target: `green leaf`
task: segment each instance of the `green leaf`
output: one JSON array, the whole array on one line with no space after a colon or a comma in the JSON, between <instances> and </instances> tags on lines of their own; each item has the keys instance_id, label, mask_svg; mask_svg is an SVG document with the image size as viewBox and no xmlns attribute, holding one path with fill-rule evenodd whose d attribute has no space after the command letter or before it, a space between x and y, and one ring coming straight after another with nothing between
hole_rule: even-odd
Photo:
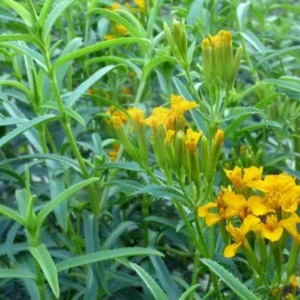
<instances>
[{"instance_id":1,"label":"green leaf","mask_svg":"<svg viewBox=\"0 0 300 300\"><path fill-rule=\"evenodd\" d=\"M53 25L56 21L62 14L65 9L71 4L76 1L74 0L64 0L58 3L53 9L48 16L46 20L45 25L44 37L46 38L51 31L51 29Z\"/></svg>"},{"instance_id":2,"label":"green leaf","mask_svg":"<svg viewBox=\"0 0 300 300\"><path fill-rule=\"evenodd\" d=\"M293 82L289 80L285 79L275 79L271 78L269 79L265 79L263 82L275 85L282 88L298 92L299 94L300 92L300 83L296 82Z\"/></svg>"},{"instance_id":3,"label":"green leaf","mask_svg":"<svg viewBox=\"0 0 300 300\"><path fill-rule=\"evenodd\" d=\"M79 85L71 94L66 100L66 106L70 108L74 105L79 98L87 91L89 87L99 80L106 74L113 69L117 67L118 66L110 65L112 66L107 66L103 68L102 68L95 73L86 80Z\"/></svg>"},{"instance_id":4,"label":"green leaf","mask_svg":"<svg viewBox=\"0 0 300 300\"><path fill-rule=\"evenodd\" d=\"M29 101L33 97L33 93L24 85L16 81L10 80L2 80L4 81L0 81L0 86L9 86L14 87L22 91L27 97Z\"/></svg>"},{"instance_id":5,"label":"green leaf","mask_svg":"<svg viewBox=\"0 0 300 300\"><path fill-rule=\"evenodd\" d=\"M222 119L222 122L228 121L234 119L236 119L242 116L247 115L258 114L264 118L266 118L265 114L260 110L256 108L252 107L235 107L231 109L230 110L228 116Z\"/></svg>"},{"instance_id":6,"label":"green leaf","mask_svg":"<svg viewBox=\"0 0 300 300\"><path fill-rule=\"evenodd\" d=\"M190 294L194 292L197 288L201 286L200 284L196 284L192 286L191 286L182 294L178 300L185 300L189 299Z\"/></svg>"},{"instance_id":7,"label":"green leaf","mask_svg":"<svg viewBox=\"0 0 300 300\"><path fill-rule=\"evenodd\" d=\"M60 58L54 63L53 68L55 70L61 65L69 61L94 52L98 51L102 49L109 48L115 46L131 44L139 44L149 45L151 41L141 38L130 37L126 38L120 38L112 40L100 42L86 47L73 52L69 54L65 55Z\"/></svg>"},{"instance_id":8,"label":"green leaf","mask_svg":"<svg viewBox=\"0 0 300 300\"><path fill-rule=\"evenodd\" d=\"M148 79L147 78L152 70L158 66L160 64L167 62L174 64L176 64L176 59L172 58L174 57L166 56L158 56L149 61L145 66L143 71L143 75L144 79Z\"/></svg>"},{"instance_id":9,"label":"green leaf","mask_svg":"<svg viewBox=\"0 0 300 300\"><path fill-rule=\"evenodd\" d=\"M86 125L84 119L74 110L69 107L64 106L64 109L67 114L74 119L84 126L86 127ZM60 111L59 110L58 106L56 102L47 102L40 107L45 108L47 108L54 109L58 111Z\"/></svg>"},{"instance_id":10,"label":"green leaf","mask_svg":"<svg viewBox=\"0 0 300 300\"><path fill-rule=\"evenodd\" d=\"M213 272L231 288L241 299L250 300L258 300L258 298L241 282L229 272L216 262L209 259L201 259L202 262Z\"/></svg>"},{"instance_id":11,"label":"green leaf","mask_svg":"<svg viewBox=\"0 0 300 300\"><path fill-rule=\"evenodd\" d=\"M89 254L69 259L57 264L57 268L58 272L60 272L72 268L96 262L101 261L119 258L133 256L138 256L143 255L141 256L155 255L162 256L164 255L156 250L149 248L133 247L131 248L113 249Z\"/></svg>"},{"instance_id":12,"label":"green leaf","mask_svg":"<svg viewBox=\"0 0 300 300\"><path fill-rule=\"evenodd\" d=\"M2 1L10 6L24 21L28 26L32 27L33 23L31 14L20 4L12 0L2 0Z\"/></svg>"},{"instance_id":13,"label":"green leaf","mask_svg":"<svg viewBox=\"0 0 300 300\"><path fill-rule=\"evenodd\" d=\"M12 139L16 137L22 133L26 131L35 126L50 120L58 119L60 117L50 114L46 115L45 115L38 117L20 125L15 129L11 131L3 137L0 140L0 148Z\"/></svg>"},{"instance_id":14,"label":"green leaf","mask_svg":"<svg viewBox=\"0 0 300 300\"><path fill-rule=\"evenodd\" d=\"M161 186L150 186L143 188L131 194L132 195L136 195L141 194L148 193L156 197L161 199L164 198L168 198L172 200L177 200L183 204L185 205L189 205L183 193L179 190L173 187Z\"/></svg>"},{"instance_id":15,"label":"green leaf","mask_svg":"<svg viewBox=\"0 0 300 300\"><path fill-rule=\"evenodd\" d=\"M52 154L29 154L31 155L26 155L10 159L2 160L0 160L0 166L13 163L21 160L34 159L39 159L48 160L46 159L57 161L62 163L63 164L73 168L75 171L81 174L81 171L77 161L70 158L58 155Z\"/></svg>"},{"instance_id":16,"label":"green leaf","mask_svg":"<svg viewBox=\"0 0 300 300\"><path fill-rule=\"evenodd\" d=\"M147 37L150 39L152 39L153 35L153 29L155 22L156 21L158 16L159 8L164 0L157 0L153 6L150 11L149 18L147 25Z\"/></svg>"},{"instance_id":17,"label":"green leaf","mask_svg":"<svg viewBox=\"0 0 300 300\"><path fill-rule=\"evenodd\" d=\"M144 171L137 163L133 162L107 162L109 163L104 163L97 167L93 169L92 168L91 174L94 174L96 171L104 169L110 169L114 168L128 170L133 171L144 172Z\"/></svg>"},{"instance_id":18,"label":"green leaf","mask_svg":"<svg viewBox=\"0 0 300 300\"><path fill-rule=\"evenodd\" d=\"M143 281L150 291L153 296L156 300L167 300L169 299L162 289L160 287L150 275L142 268L138 265L133 263L130 263L131 267L136 271Z\"/></svg>"},{"instance_id":19,"label":"green leaf","mask_svg":"<svg viewBox=\"0 0 300 300\"><path fill-rule=\"evenodd\" d=\"M255 35L250 32L240 32L240 33L255 49L263 55L265 54L265 52L264 47L260 41Z\"/></svg>"},{"instance_id":20,"label":"green leaf","mask_svg":"<svg viewBox=\"0 0 300 300\"><path fill-rule=\"evenodd\" d=\"M17 41L17 42L21 41L25 41L30 42L36 45L40 48L44 47L43 46L41 42L35 37L31 35L27 34L2 34L4 35L0 35L0 41L1 43L6 42Z\"/></svg>"},{"instance_id":21,"label":"green leaf","mask_svg":"<svg viewBox=\"0 0 300 300\"><path fill-rule=\"evenodd\" d=\"M142 74L142 72L140 68L135 64L130 61L130 60L122 58L123 57L113 56L106 56L102 57L96 57L88 60L85 64L86 67L96 63L105 62L105 63L110 62L121 64L123 64L133 71L137 74L138 78L141 78Z\"/></svg>"},{"instance_id":22,"label":"green leaf","mask_svg":"<svg viewBox=\"0 0 300 300\"><path fill-rule=\"evenodd\" d=\"M251 124L253 125L246 126L242 128L236 132L234 133L236 134L240 134L244 132L249 132L263 128L267 127L271 127L282 128L282 125L279 123L275 121L266 121L266 122Z\"/></svg>"},{"instance_id":23,"label":"green leaf","mask_svg":"<svg viewBox=\"0 0 300 300\"><path fill-rule=\"evenodd\" d=\"M31 279L35 280L36 278L35 274L34 274L30 272L25 271L16 269L0 269L0 278L16 278L27 279Z\"/></svg>"},{"instance_id":24,"label":"green leaf","mask_svg":"<svg viewBox=\"0 0 300 300\"><path fill-rule=\"evenodd\" d=\"M3 173L9 176L14 178L18 181L21 186L21 187L25 187L25 182L24 180L20 175L13 171L9 169L4 168L0 168L0 173Z\"/></svg>"},{"instance_id":25,"label":"green leaf","mask_svg":"<svg viewBox=\"0 0 300 300\"><path fill-rule=\"evenodd\" d=\"M93 14L99 14L106 17L123 26L127 29L130 35L134 37L143 37L143 35L134 25L129 22L124 18L114 12L110 11L106 9L96 8L89 10L88 12L88 16L92 15Z\"/></svg>"},{"instance_id":26,"label":"green leaf","mask_svg":"<svg viewBox=\"0 0 300 300\"><path fill-rule=\"evenodd\" d=\"M151 256L150 258L155 270L156 274L157 277L161 285L164 289L168 295L168 299L172 300L176 300L178 299L180 295L179 291L172 278L170 275L170 272L165 265L164 261L159 257L155 256Z\"/></svg>"},{"instance_id":27,"label":"green leaf","mask_svg":"<svg viewBox=\"0 0 300 300\"><path fill-rule=\"evenodd\" d=\"M117 227L111 232L110 233L108 237L105 241L102 247L103 250L109 249L114 243L122 234L124 232L130 227L131 227L136 224L135 223L131 221L126 221L119 223Z\"/></svg>"},{"instance_id":28,"label":"green leaf","mask_svg":"<svg viewBox=\"0 0 300 300\"><path fill-rule=\"evenodd\" d=\"M95 177L85 180L73 185L67 189L65 190L56 197L49 202L48 203L38 214L37 216L37 220L40 226L41 226L43 222L50 213L61 203L75 193L84 187L100 179Z\"/></svg>"},{"instance_id":29,"label":"green leaf","mask_svg":"<svg viewBox=\"0 0 300 300\"><path fill-rule=\"evenodd\" d=\"M47 16L48 15L55 0L46 0L46 1L43 5L42 9L40 13L38 22L39 22L40 27L42 27L46 24L45 23Z\"/></svg>"},{"instance_id":30,"label":"green leaf","mask_svg":"<svg viewBox=\"0 0 300 300\"><path fill-rule=\"evenodd\" d=\"M238 21L241 27L242 31L245 31L245 29L247 21L247 12L250 5L250 3L246 2L248 3L240 3L237 8L237 15Z\"/></svg>"},{"instance_id":31,"label":"green leaf","mask_svg":"<svg viewBox=\"0 0 300 300\"><path fill-rule=\"evenodd\" d=\"M86 254L88 254L96 252L100 250L100 242L99 237L97 217L93 215L88 215L84 220L84 229L86 249ZM99 287L104 290L104 291L107 295L111 295L108 288L106 276L104 267L103 262L99 262L91 264L92 271L95 279L96 280Z\"/></svg>"},{"instance_id":32,"label":"green leaf","mask_svg":"<svg viewBox=\"0 0 300 300\"><path fill-rule=\"evenodd\" d=\"M58 276L56 266L50 254L45 245L40 245L37 247L33 247L29 248L30 251L32 255L38 263L40 266L56 298L59 298L59 291Z\"/></svg>"},{"instance_id":33,"label":"green leaf","mask_svg":"<svg viewBox=\"0 0 300 300\"><path fill-rule=\"evenodd\" d=\"M2 214L13 220L14 220L24 226L25 226L25 221L21 215L22 214L20 214L14 210L1 204L0 205L0 214Z\"/></svg>"},{"instance_id":34,"label":"green leaf","mask_svg":"<svg viewBox=\"0 0 300 300\"><path fill-rule=\"evenodd\" d=\"M144 218L144 221L147 222L151 222L155 223L172 228L175 230L176 230L176 226L175 222L168 220L168 219L156 216L151 216Z\"/></svg>"}]
</instances>

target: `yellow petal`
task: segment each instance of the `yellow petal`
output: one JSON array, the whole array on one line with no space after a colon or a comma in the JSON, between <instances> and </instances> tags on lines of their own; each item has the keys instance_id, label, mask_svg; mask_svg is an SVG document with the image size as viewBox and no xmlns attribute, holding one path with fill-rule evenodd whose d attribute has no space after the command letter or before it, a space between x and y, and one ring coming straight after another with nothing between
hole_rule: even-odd
<instances>
[{"instance_id":1,"label":"yellow petal","mask_svg":"<svg viewBox=\"0 0 300 300\"><path fill-rule=\"evenodd\" d=\"M297 238L298 236L298 232L296 223L292 218L288 218L288 219L281 220L278 224L278 225L283 227L292 237Z\"/></svg>"},{"instance_id":2,"label":"yellow petal","mask_svg":"<svg viewBox=\"0 0 300 300\"><path fill-rule=\"evenodd\" d=\"M219 216L215 214L209 213L208 213L206 217L206 223L208 226L212 226L219 222L222 218Z\"/></svg>"},{"instance_id":3,"label":"yellow petal","mask_svg":"<svg viewBox=\"0 0 300 300\"><path fill-rule=\"evenodd\" d=\"M278 227L274 230L272 231L268 229L265 225L266 224L261 224L261 231L263 236L267 239L268 239L273 242L278 241L282 235L283 231L283 229L282 227Z\"/></svg>"},{"instance_id":4,"label":"yellow petal","mask_svg":"<svg viewBox=\"0 0 300 300\"><path fill-rule=\"evenodd\" d=\"M206 217L208 213L208 212L212 207L216 207L218 205L214 202L210 202L205 205L198 208L198 216L201 217Z\"/></svg>"},{"instance_id":5,"label":"yellow petal","mask_svg":"<svg viewBox=\"0 0 300 300\"><path fill-rule=\"evenodd\" d=\"M235 243L228 246L224 249L224 257L229 258L234 257L238 249L241 245L241 242L237 243Z\"/></svg>"},{"instance_id":6,"label":"yellow petal","mask_svg":"<svg viewBox=\"0 0 300 300\"><path fill-rule=\"evenodd\" d=\"M262 216L267 214L268 213L275 213L275 210L271 209L268 209L265 205L261 204L255 204L252 208L252 213L257 216Z\"/></svg>"},{"instance_id":7,"label":"yellow petal","mask_svg":"<svg viewBox=\"0 0 300 300\"><path fill-rule=\"evenodd\" d=\"M254 229L258 223L259 224L261 221L261 220L253 215L248 215L245 219L242 225L241 229L244 235L246 235L249 231Z\"/></svg>"}]
</instances>

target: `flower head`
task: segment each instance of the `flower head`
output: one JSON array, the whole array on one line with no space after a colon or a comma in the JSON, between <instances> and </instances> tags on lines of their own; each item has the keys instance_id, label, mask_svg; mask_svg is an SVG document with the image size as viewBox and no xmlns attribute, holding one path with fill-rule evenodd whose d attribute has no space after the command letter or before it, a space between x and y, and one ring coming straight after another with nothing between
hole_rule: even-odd
<instances>
[{"instance_id":1,"label":"flower head","mask_svg":"<svg viewBox=\"0 0 300 300\"><path fill-rule=\"evenodd\" d=\"M194 132L190 127L187 131L187 134L185 143L190 152L196 152L197 148L197 145L203 133L202 131L198 132Z\"/></svg>"},{"instance_id":2,"label":"flower head","mask_svg":"<svg viewBox=\"0 0 300 300\"><path fill-rule=\"evenodd\" d=\"M172 143L175 133L175 131L173 130L168 130L166 136L166 141L167 145L170 145Z\"/></svg>"},{"instance_id":3,"label":"flower head","mask_svg":"<svg viewBox=\"0 0 300 300\"><path fill-rule=\"evenodd\" d=\"M252 215L249 215L244 221L241 226L240 228L234 227L230 222L229 226L226 226L226 229L230 234L235 243L232 244L226 247L224 251L224 256L228 258L235 256L237 250L246 243L246 236L249 231L254 230L256 229L258 224L261 222L260 219Z\"/></svg>"},{"instance_id":4,"label":"flower head","mask_svg":"<svg viewBox=\"0 0 300 300\"><path fill-rule=\"evenodd\" d=\"M128 109L127 111L132 120L138 125L142 125L144 122L144 113L145 115L144 111L139 109L135 107Z\"/></svg>"},{"instance_id":5,"label":"flower head","mask_svg":"<svg viewBox=\"0 0 300 300\"><path fill-rule=\"evenodd\" d=\"M113 144L113 150L108 152L108 154L112 162L116 161L116 158L118 154L119 148L120 150L120 145L118 144Z\"/></svg>"}]
</instances>

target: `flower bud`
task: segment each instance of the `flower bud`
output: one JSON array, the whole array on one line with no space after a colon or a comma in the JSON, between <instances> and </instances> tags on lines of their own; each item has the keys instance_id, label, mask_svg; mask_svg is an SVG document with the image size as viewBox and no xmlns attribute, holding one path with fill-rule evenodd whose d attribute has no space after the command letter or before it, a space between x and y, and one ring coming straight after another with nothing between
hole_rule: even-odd
<instances>
[{"instance_id":1,"label":"flower bud","mask_svg":"<svg viewBox=\"0 0 300 300\"><path fill-rule=\"evenodd\" d=\"M203 71L207 82L210 82L212 79L212 69L211 50L211 44L208 38L207 38L203 40L202 41L202 55Z\"/></svg>"},{"instance_id":2,"label":"flower bud","mask_svg":"<svg viewBox=\"0 0 300 300\"><path fill-rule=\"evenodd\" d=\"M163 24L165 36L170 47L171 47L172 50L172 52L175 47L175 42L171 32L168 25L165 23Z\"/></svg>"},{"instance_id":3,"label":"flower bud","mask_svg":"<svg viewBox=\"0 0 300 300\"><path fill-rule=\"evenodd\" d=\"M177 172L177 176L180 177L181 177L181 166L182 168L184 150L185 144L184 146L185 140L185 136L183 132L181 130L177 132L175 140L175 171Z\"/></svg>"},{"instance_id":4,"label":"flower bud","mask_svg":"<svg viewBox=\"0 0 300 300\"><path fill-rule=\"evenodd\" d=\"M237 75L238 69L240 65L243 49L243 48L241 45L237 50L235 55L233 59L232 69L231 78L230 86L232 86L234 82Z\"/></svg>"},{"instance_id":5,"label":"flower bud","mask_svg":"<svg viewBox=\"0 0 300 300\"><path fill-rule=\"evenodd\" d=\"M201 140L201 165L202 171L204 175L204 177L207 171L208 163L210 159L209 152L208 140L207 139L204 135Z\"/></svg>"}]
</instances>

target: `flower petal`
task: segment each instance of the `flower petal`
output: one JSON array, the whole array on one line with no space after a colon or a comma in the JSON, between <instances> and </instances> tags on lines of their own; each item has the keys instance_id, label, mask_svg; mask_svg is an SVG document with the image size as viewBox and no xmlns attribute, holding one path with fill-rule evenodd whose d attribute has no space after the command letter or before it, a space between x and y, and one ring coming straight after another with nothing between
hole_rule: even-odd
<instances>
[{"instance_id":1,"label":"flower petal","mask_svg":"<svg viewBox=\"0 0 300 300\"><path fill-rule=\"evenodd\" d=\"M222 218L218 215L210 213L208 213L206 217L206 223L208 226L212 226L219 222Z\"/></svg>"},{"instance_id":2,"label":"flower petal","mask_svg":"<svg viewBox=\"0 0 300 300\"><path fill-rule=\"evenodd\" d=\"M217 205L218 204L214 202L210 202L205 205L199 207L198 210L198 216L201 217L206 217L208 213L208 212L212 207L216 207Z\"/></svg>"},{"instance_id":3,"label":"flower petal","mask_svg":"<svg viewBox=\"0 0 300 300\"><path fill-rule=\"evenodd\" d=\"M283 229L282 227L278 227L274 230L273 231L269 230L266 226L262 226L266 224L260 224L262 225L261 228L262 235L267 239L268 239L273 242L278 241L282 235L283 231Z\"/></svg>"},{"instance_id":4,"label":"flower petal","mask_svg":"<svg viewBox=\"0 0 300 300\"><path fill-rule=\"evenodd\" d=\"M235 256L238 249L241 245L241 242L237 243L234 243L228 246L224 249L224 257L229 258L233 257Z\"/></svg>"}]
</instances>

